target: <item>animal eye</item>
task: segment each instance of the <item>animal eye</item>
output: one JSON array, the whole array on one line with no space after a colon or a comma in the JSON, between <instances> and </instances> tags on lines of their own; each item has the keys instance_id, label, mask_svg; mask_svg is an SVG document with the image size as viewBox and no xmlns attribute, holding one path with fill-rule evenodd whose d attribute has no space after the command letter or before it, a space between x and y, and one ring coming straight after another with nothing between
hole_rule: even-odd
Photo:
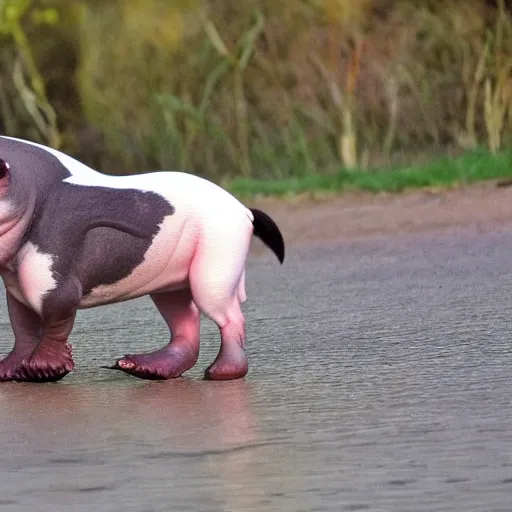
<instances>
[{"instance_id":1,"label":"animal eye","mask_svg":"<svg viewBox=\"0 0 512 512\"><path fill-rule=\"evenodd\" d=\"M9 163L2 159L0 159L0 179L1 179L5 178L8 173L10 168Z\"/></svg>"}]
</instances>

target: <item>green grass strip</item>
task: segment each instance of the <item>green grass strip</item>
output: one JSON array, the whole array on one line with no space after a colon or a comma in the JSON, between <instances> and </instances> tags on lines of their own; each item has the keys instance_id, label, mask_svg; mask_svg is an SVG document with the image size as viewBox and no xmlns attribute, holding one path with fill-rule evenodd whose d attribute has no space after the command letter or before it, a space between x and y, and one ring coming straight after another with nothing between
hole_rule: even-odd
<instances>
[{"instance_id":1,"label":"green grass strip","mask_svg":"<svg viewBox=\"0 0 512 512\"><path fill-rule=\"evenodd\" d=\"M493 179L512 178L512 149L495 155L485 150L475 150L456 157L445 157L437 158L422 166L413 166L390 169L372 170L342 170L332 175L307 175L303 177L278 180L262 180L239 178L233 180L226 185L229 191L239 197L295 195L310 192L323 192L340 193L348 191L397 192L410 189L445 187Z\"/></svg>"}]
</instances>

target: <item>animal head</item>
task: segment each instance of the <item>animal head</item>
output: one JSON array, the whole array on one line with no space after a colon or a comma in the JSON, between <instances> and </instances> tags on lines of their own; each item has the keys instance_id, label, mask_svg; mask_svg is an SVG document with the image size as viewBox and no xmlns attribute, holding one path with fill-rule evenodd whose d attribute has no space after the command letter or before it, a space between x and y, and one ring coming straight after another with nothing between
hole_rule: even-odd
<instances>
[{"instance_id":1,"label":"animal head","mask_svg":"<svg viewBox=\"0 0 512 512\"><path fill-rule=\"evenodd\" d=\"M0 266L4 265L17 251L30 224L32 218L36 215L51 196L51 189L65 178L70 176L70 172L59 160L56 156L42 146L38 146L31 143L6 137L0 137Z\"/></svg>"}]
</instances>

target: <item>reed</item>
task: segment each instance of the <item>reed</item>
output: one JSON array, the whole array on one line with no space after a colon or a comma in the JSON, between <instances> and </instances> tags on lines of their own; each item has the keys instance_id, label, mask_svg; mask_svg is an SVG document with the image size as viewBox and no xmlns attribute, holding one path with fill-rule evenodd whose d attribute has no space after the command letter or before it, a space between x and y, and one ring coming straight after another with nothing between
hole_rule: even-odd
<instances>
[{"instance_id":1,"label":"reed","mask_svg":"<svg viewBox=\"0 0 512 512\"><path fill-rule=\"evenodd\" d=\"M134 173L159 168L188 170L220 182L238 177L282 180L315 175L336 176L340 169L349 172L422 160L425 156L485 146L495 154L510 145L512 85L512 14L502 0L495 7L483 0L399 0L392 2L377 0L242 0L236 3L214 0L111 0L107 3L93 0L23 0L15 22L1 23L3 40L8 41L0 69L0 101L0 121L6 131L38 137L58 146L60 134L64 148L110 173ZM71 74L57 57L60 50L73 53L74 67ZM58 16L50 24L37 21L46 8ZM60 94L74 88L69 100ZM25 116L18 116L19 104L24 105ZM66 46L59 33L66 30ZM72 5L77 15L68 17Z\"/></svg>"},{"instance_id":2,"label":"reed","mask_svg":"<svg viewBox=\"0 0 512 512\"><path fill-rule=\"evenodd\" d=\"M32 46L28 38L23 25L23 20L32 6L31 0L3 0L0 4L0 35L4 42L3 51L4 55L0 83L2 90L0 97L3 122L8 133L22 135L27 132L32 134L35 139L46 143L55 148L60 147L61 138L57 124L57 116L53 107L48 100L44 81L34 57ZM57 11L48 7L47 9L35 9L30 12L34 21L45 24L55 24L58 20Z\"/></svg>"}]
</instances>

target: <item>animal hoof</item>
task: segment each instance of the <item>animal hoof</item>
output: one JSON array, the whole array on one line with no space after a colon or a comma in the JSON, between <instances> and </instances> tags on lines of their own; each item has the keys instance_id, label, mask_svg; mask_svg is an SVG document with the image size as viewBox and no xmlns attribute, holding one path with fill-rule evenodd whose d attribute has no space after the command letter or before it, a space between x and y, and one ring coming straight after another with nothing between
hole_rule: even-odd
<instances>
[{"instance_id":1,"label":"animal hoof","mask_svg":"<svg viewBox=\"0 0 512 512\"><path fill-rule=\"evenodd\" d=\"M207 380L230 380L242 378L248 373L248 362L246 353L244 347L238 343L228 344L222 345L219 354L213 363L206 369L204 377Z\"/></svg>"},{"instance_id":2,"label":"animal hoof","mask_svg":"<svg viewBox=\"0 0 512 512\"><path fill-rule=\"evenodd\" d=\"M15 374L19 369L23 361L29 358L33 350L32 348L29 350L14 350L10 352L7 356L0 361L0 382L6 382L15 380Z\"/></svg>"},{"instance_id":3,"label":"animal hoof","mask_svg":"<svg viewBox=\"0 0 512 512\"><path fill-rule=\"evenodd\" d=\"M20 363L9 358L9 356L0 361L0 382L8 382L14 380L14 376L19 367Z\"/></svg>"},{"instance_id":4,"label":"animal hoof","mask_svg":"<svg viewBox=\"0 0 512 512\"><path fill-rule=\"evenodd\" d=\"M246 375L248 371L248 367L226 367L222 368L214 367L210 367L205 371L204 378L206 380L232 380L242 378Z\"/></svg>"},{"instance_id":5,"label":"animal hoof","mask_svg":"<svg viewBox=\"0 0 512 512\"><path fill-rule=\"evenodd\" d=\"M73 370L74 364L72 357L72 349L71 345L67 343L48 341L44 340L36 349L28 359L24 359L13 374L13 380L19 381L36 382L56 382L60 380Z\"/></svg>"},{"instance_id":6,"label":"animal hoof","mask_svg":"<svg viewBox=\"0 0 512 512\"><path fill-rule=\"evenodd\" d=\"M191 368L197 360L198 351L196 350L195 345L183 340L178 339L162 348L150 353L127 355L120 359L112 366L108 369L117 369L136 377L144 379L155 380L163 380L180 377L183 373Z\"/></svg>"},{"instance_id":7,"label":"animal hoof","mask_svg":"<svg viewBox=\"0 0 512 512\"><path fill-rule=\"evenodd\" d=\"M7 382L15 380L14 378L14 374L15 374L18 368L18 366L14 366L11 365L7 366L1 366L0 369L0 382Z\"/></svg>"},{"instance_id":8,"label":"animal hoof","mask_svg":"<svg viewBox=\"0 0 512 512\"><path fill-rule=\"evenodd\" d=\"M12 380L18 381L35 382L56 382L62 379L73 370L73 364L67 364L59 366L40 364L35 364L30 361L26 361L14 372Z\"/></svg>"},{"instance_id":9,"label":"animal hoof","mask_svg":"<svg viewBox=\"0 0 512 512\"><path fill-rule=\"evenodd\" d=\"M119 359L115 364L108 368L122 371L132 376L149 380L165 380L172 377L164 368L145 364L140 364L131 359L130 356L125 356L125 358ZM176 375L177 378L180 375Z\"/></svg>"},{"instance_id":10,"label":"animal hoof","mask_svg":"<svg viewBox=\"0 0 512 512\"><path fill-rule=\"evenodd\" d=\"M123 371L128 371L132 370L136 368L136 364L131 360L126 358L118 360L115 364L114 367Z\"/></svg>"}]
</instances>

